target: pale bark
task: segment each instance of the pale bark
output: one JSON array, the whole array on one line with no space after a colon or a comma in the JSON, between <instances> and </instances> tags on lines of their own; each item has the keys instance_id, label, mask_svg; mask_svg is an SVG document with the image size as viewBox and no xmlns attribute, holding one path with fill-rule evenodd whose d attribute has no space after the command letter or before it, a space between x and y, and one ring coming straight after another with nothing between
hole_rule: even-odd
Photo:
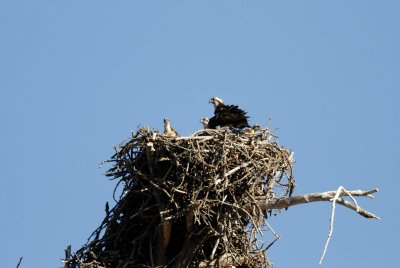
<instances>
[{"instance_id":1,"label":"pale bark","mask_svg":"<svg viewBox=\"0 0 400 268\"><path fill-rule=\"evenodd\" d=\"M262 198L257 200L257 205L264 211L269 211L273 209L282 209L287 208L291 206L313 202L326 201L331 202L337 192L336 190L334 191L330 191L319 193L313 193L296 196L280 198L275 199L271 200L267 200L266 198ZM379 219L379 217L372 213L340 197L335 202L339 204L351 209L355 211L359 214L367 218ZM353 196L365 196L373 198L372 194L379 191L377 189L373 189L368 191L357 190L351 191L347 191L341 195L344 196L349 196L350 193Z\"/></svg>"}]
</instances>

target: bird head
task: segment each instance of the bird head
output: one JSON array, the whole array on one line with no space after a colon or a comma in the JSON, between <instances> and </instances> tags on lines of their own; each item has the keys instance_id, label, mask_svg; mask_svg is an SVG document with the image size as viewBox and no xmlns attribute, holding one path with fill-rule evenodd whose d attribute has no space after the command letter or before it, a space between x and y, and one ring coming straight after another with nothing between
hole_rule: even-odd
<instances>
[{"instance_id":1,"label":"bird head","mask_svg":"<svg viewBox=\"0 0 400 268\"><path fill-rule=\"evenodd\" d=\"M165 117L164 120L164 128L167 129L170 125L170 121L168 117Z\"/></svg>"},{"instance_id":2,"label":"bird head","mask_svg":"<svg viewBox=\"0 0 400 268\"><path fill-rule=\"evenodd\" d=\"M210 99L209 102L210 104L211 102L214 106L214 108L216 108L220 105L224 103L224 100L220 98L216 97L214 97Z\"/></svg>"},{"instance_id":3,"label":"bird head","mask_svg":"<svg viewBox=\"0 0 400 268\"><path fill-rule=\"evenodd\" d=\"M208 117L203 117L200 121L200 123L202 123L204 128L207 128L208 127L209 119Z\"/></svg>"},{"instance_id":4,"label":"bird head","mask_svg":"<svg viewBox=\"0 0 400 268\"><path fill-rule=\"evenodd\" d=\"M254 131L258 131L261 130L261 126L257 123L253 125L252 128Z\"/></svg>"}]
</instances>

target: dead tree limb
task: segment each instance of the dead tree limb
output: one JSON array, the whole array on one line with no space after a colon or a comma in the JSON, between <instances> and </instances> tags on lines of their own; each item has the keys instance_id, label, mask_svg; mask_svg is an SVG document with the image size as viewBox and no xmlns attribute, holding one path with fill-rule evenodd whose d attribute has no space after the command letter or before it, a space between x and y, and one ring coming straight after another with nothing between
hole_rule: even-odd
<instances>
[{"instance_id":1,"label":"dead tree limb","mask_svg":"<svg viewBox=\"0 0 400 268\"><path fill-rule=\"evenodd\" d=\"M361 209L360 208L356 200L353 196L351 192L347 191L343 186L339 186L339 187L336 192L334 197L330 200L332 203L332 209L330 222L330 226L327 239L325 244L324 249L319 262L319 265L321 265L327 251L328 246L333 233L334 225L334 219L336 204L340 198L341 196L345 195L350 197L354 203L355 204L350 204L356 207L356 212L359 213ZM373 190L362 193L361 191L361 196L365 195L370 197L372 198L374 197L370 194L374 191L378 191L378 189L373 189ZM369 213L376 217L373 218L380 219L371 213ZM360 192L356 191L356 194L359 194Z\"/></svg>"},{"instance_id":2,"label":"dead tree limb","mask_svg":"<svg viewBox=\"0 0 400 268\"><path fill-rule=\"evenodd\" d=\"M296 196L288 197L284 197L273 200L269 200L266 198L258 199L257 204L263 211L269 211L275 209L282 209L287 208L291 206L308 203L314 202L327 201L331 202L337 192L338 191L326 191L328 192L317 193L313 193ZM372 213L340 197L341 198L337 198L336 203L342 205L355 211L359 214L367 218L380 219L379 217ZM356 190L351 191L347 191L341 195L344 196L349 196L350 193L353 196L365 196L373 198L372 194L379 191L377 188L368 191Z\"/></svg>"}]
</instances>

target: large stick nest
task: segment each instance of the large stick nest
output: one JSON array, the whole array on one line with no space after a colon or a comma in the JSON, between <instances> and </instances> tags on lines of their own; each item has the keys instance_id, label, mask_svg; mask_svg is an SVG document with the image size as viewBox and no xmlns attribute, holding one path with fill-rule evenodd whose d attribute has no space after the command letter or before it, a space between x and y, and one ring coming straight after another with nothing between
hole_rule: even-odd
<instances>
[{"instance_id":1,"label":"large stick nest","mask_svg":"<svg viewBox=\"0 0 400 268\"><path fill-rule=\"evenodd\" d=\"M290 196L294 187L292 167L293 160L292 153L278 144L269 130L265 129L237 131L226 128L199 131L187 137L169 137L162 132L141 128L127 141L116 147L116 153L107 162L112 165L105 175L118 181L115 192L120 193L114 208L110 209L106 206L106 216L102 223L89 239L88 243L71 256L66 258L66 267L206 267L210 265L223 267L223 260L241 267L267 267L269 263L265 255L265 246L257 240L256 236L264 226L267 212L260 209L255 202L262 197L275 198L282 196Z\"/></svg>"}]
</instances>

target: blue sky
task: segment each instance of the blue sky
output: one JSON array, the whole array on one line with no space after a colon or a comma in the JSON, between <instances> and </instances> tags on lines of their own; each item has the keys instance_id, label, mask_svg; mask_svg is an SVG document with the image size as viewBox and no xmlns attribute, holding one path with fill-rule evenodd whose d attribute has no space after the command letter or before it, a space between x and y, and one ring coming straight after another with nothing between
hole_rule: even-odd
<instances>
[{"instance_id":1,"label":"blue sky","mask_svg":"<svg viewBox=\"0 0 400 268\"><path fill-rule=\"evenodd\" d=\"M264 124L271 118L271 126L278 128L279 143L295 151L296 194L334 190L341 184L348 189L381 188L375 200L359 199L360 205L382 217L381 221L367 220L342 207L337 208L334 234L322 267L394 267L397 263L399 209L395 201L400 184L398 172L400 144L400 73L399 1L133 1L20 1L2 0L0 4L0 149L0 208L2 215L0 222L0 267L15 267L20 256L25 256L21 267L60 267L64 248L70 244L77 250L100 223L104 215L104 203L111 200L114 183L107 180L97 165L113 153L112 145L119 143L140 125L161 128L163 117L169 116L175 128L182 134L189 134L200 128L199 118L212 115L213 109L208 102L210 97L217 96L248 111L250 122ZM270 249L269 258L277 267L316 267L325 242L329 226L330 204L321 203L294 207L269 220L282 239Z\"/></svg>"}]
</instances>

